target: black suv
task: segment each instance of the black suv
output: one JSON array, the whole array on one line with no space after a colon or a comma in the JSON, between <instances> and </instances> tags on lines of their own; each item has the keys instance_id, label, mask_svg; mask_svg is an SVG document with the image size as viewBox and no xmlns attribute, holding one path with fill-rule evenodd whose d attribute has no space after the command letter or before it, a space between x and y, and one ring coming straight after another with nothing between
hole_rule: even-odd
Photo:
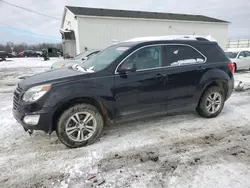
<instances>
[{"instance_id":1,"label":"black suv","mask_svg":"<svg viewBox=\"0 0 250 188\"><path fill-rule=\"evenodd\" d=\"M50 133L55 130L61 142L70 147L80 147L94 142L99 137L104 125L110 121L124 117L150 114L154 112L167 111L185 108L196 109L199 115L206 118L213 118L220 114L226 101L231 94L234 86L234 66L217 43L200 37L187 37L179 38L160 37L152 39L141 38L128 41L109 47L87 61L82 65L75 65L71 67L53 70L30 77L20 82L14 93L13 113L15 117L22 125L26 131L41 130Z\"/></svg>"},{"instance_id":2,"label":"black suv","mask_svg":"<svg viewBox=\"0 0 250 188\"><path fill-rule=\"evenodd\" d=\"M42 55L37 52L32 50L27 50L20 53L21 58L22 57L39 57Z\"/></svg>"}]
</instances>

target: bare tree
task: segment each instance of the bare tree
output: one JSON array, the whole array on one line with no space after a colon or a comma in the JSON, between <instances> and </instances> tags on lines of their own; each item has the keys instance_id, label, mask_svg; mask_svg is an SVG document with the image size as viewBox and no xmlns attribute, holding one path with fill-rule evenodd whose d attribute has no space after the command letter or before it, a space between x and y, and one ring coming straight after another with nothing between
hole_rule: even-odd
<instances>
[{"instance_id":1,"label":"bare tree","mask_svg":"<svg viewBox=\"0 0 250 188\"><path fill-rule=\"evenodd\" d=\"M12 42L8 42L5 44L0 44L0 51L12 52L12 48L14 52L20 52L26 50L30 50L41 51L43 49L51 47L57 48L61 50L62 50L62 45L59 43L47 43L31 44L22 43L20 44L16 44Z\"/></svg>"}]
</instances>

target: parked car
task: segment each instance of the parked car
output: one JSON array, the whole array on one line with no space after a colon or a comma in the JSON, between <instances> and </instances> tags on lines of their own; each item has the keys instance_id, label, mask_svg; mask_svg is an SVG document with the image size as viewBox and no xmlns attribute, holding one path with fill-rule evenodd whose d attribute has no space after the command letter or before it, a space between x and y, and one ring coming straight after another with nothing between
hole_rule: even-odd
<instances>
[{"instance_id":1,"label":"parked car","mask_svg":"<svg viewBox=\"0 0 250 188\"><path fill-rule=\"evenodd\" d=\"M62 50L55 48L48 48L46 49L48 53L49 58L50 57L62 57L63 55Z\"/></svg>"},{"instance_id":2,"label":"parked car","mask_svg":"<svg viewBox=\"0 0 250 188\"><path fill-rule=\"evenodd\" d=\"M40 55L41 57L42 55L42 51L36 51L36 53Z\"/></svg>"},{"instance_id":3,"label":"parked car","mask_svg":"<svg viewBox=\"0 0 250 188\"><path fill-rule=\"evenodd\" d=\"M42 130L49 133L56 131L60 141L67 146L73 148L88 145L96 141L102 132L103 126L109 122L122 118L143 116L150 114L187 108L196 110L200 116L207 118L214 118L220 114L224 106L225 101L230 97L234 87L234 65L228 58L218 44L201 37L190 36L168 37L143 38L126 41L110 47L101 52L81 65L76 65L66 68L53 70L27 78L19 83L14 93L13 110L14 117L21 123L25 131L31 133L35 130Z\"/></svg>"},{"instance_id":4,"label":"parked car","mask_svg":"<svg viewBox=\"0 0 250 188\"><path fill-rule=\"evenodd\" d=\"M226 52L227 55L234 64L235 66L235 71L240 70L246 69L250 69L250 51L229 51L231 52Z\"/></svg>"},{"instance_id":5,"label":"parked car","mask_svg":"<svg viewBox=\"0 0 250 188\"><path fill-rule=\"evenodd\" d=\"M76 64L80 64L83 63L101 51L98 50L96 51L90 51L79 54L74 58L73 59L69 59L59 60L54 63L51 67L51 69L66 67L69 67Z\"/></svg>"},{"instance_id":6,"label":"parked car","mask_svg":"<svg viewBox=\"0 0 250 188\"><path fill-rule=\"evenodd\" d=\"M6 57L7 59L9 55L10 54L4 51L0 51L0 61L5 61L6 59Z\"/></svg>"},{"instance_id":7,"label":"parked car","mask_svg":"<svg viewBox=\"0 0 250 188\"><path fill-rule=\"evenodd\" d=\"M18 56L21 57L40 57L41 55L41 54L35 51L31 50L24 50L26 51L20 52L19 51Z\"/></svg>"},{"instance_id":8,"label":"parked car","mask_svg":"<svg viewBox=\"0 0 250 188\"><path fill-rule=\"evenodd\" d=\"M15 57L11 52L1 51L0 52L0 60L5 61L7 57L8 58L12 58Z\"/></svg>"}]
</instances>

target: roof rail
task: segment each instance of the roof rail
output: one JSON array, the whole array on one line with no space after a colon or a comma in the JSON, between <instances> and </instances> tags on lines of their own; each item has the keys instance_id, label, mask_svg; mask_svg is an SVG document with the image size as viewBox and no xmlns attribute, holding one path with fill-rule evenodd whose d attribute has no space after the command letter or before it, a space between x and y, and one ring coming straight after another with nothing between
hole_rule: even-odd
<instances>
[{"instance_id":1,"label":"roof rail","mask_svg":"<svg viewBox=\"0 0 250 188\"><path fill-rule=\"evenodd\" d=\"M133 38L126 41L124 42L136 42L151 41L168 40L188 40L205 41L217 41L210 36L210 35L206 37L202 36L190 35L169 35L167 36L159 36L145 37Z\"/></svg>"}]
</instances>

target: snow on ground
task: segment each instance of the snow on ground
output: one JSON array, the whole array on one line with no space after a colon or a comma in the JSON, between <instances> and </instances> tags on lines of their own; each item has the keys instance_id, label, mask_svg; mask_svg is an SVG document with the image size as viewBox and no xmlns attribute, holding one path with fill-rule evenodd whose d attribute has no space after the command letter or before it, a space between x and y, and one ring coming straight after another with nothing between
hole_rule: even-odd
<instances>
[{"instance_id":1,"label":"snow on ground","mask_svg":"<svg viewBox=\"0 0 250 188\"><path fill-rule=\"evenodd\" d=\"M39 68L46 67L50 67L55 61L59 59L60 58L52 58L48 61L44 61L43 58L10 58L6 61L0 62L0 67L3 68L15 68L19 67L26 68L32 68L36 67Z\"/></svg>"},{"instance_id":2,"label":"snow on ground","mask_svg":"<svg viewBox=\"0 0 250 188\"><path fill-rule=\"evenodd\" d=\"M250 71L242 70L244 71L238 71L236 75L235 73L235 84L236 88L237 86L241 81L243 83L241 84L244 89L250 89Z\"/></svg>"},{"instance_id":3,"label":"snow on ground","mask_svg":"<svg viewBox=\"0 0 250 188\"><path fill-rule=\"evenodd\" d=\"M250 147L249 143L250 137L250 89L243 92L235 92L227 102L223 111L220 116L214 119L203 119L194 112L176 113L165 115L160 115L139 120L124 121L104 128L101 138L91 146L77 149L68 149L60 143L54 132L50 137L42 132L35 132L32 136L28 135L12 116L12 93L19 78L46 70L53 61L47 62L37 60L19 59L17 60L34 68L25 68L18 63L0 63L0 163L0 187L33 187L54 187L58 188L85 187L132 187L137 188L146 187L193 188L245 188L250 187ZM235 78L242 80L249 76L250 72L236 73Z\"/></svg>"}]
</instances>

